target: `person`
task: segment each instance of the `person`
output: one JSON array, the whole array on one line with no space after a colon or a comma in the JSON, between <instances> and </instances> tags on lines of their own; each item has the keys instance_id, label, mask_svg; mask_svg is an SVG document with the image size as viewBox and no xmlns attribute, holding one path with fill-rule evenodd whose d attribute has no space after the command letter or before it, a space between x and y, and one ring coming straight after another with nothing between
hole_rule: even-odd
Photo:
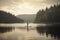
<instances>
[{"instance_id":1,"label":"person","mask_svg":"<svg viewBox=\"0 0 60 40\"><path fill-rule=\"evenodd\" d=\"M27 21L27 31L29 31L29 23Z\"/></svg>"}]
</instances>

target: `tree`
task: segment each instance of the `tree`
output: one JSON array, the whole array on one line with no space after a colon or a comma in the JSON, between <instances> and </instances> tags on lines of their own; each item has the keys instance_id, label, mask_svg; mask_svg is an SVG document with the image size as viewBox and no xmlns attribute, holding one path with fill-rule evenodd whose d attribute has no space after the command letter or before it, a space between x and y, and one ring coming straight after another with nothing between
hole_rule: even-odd
<instances>
[{"instance_id":1,"label":"tree","mask_svg":"<svg viewBox=\"0 0 60 40\"><path fill-rule=\"evenodd\" d=\"M10 13L0 10L0 23L20 23L25 22L23 20L18 18Z\"/></svg>"},{"instance_id":2,"label":"tree","mask_svg":"<svg viewBox=\"0 0 60 40\"><path fill-rule=\"evenodd\" d=\"M37 14L35 22L38 23L60 23L60 5L55 6L54 4L53 8L51 5L51 8L47 9L47 7L45 11L41 11L41 10L37 12Z\"/></svg>"}]
</instances>

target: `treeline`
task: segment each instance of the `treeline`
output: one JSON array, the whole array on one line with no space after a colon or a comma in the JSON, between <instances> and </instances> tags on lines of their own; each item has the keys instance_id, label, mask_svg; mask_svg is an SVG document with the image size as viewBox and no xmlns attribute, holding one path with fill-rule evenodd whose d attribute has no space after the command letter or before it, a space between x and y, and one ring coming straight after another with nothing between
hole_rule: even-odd
<instances>
[{"instance_id":1,"label":"treeline","mask_svg":"<svg viewBox=\"0 0 60 40\"><path fill-rule=\"evenodd\" d=\"M55 5L53 6L49 7L51 8L46 8L46 10L40 10L38 11L36 16L35 23L60 23L60 5Z\"/></svg>"},{"instance_id":2,"label":"treeline","mask_svg":"<svg viewBox=\"0 0 60 40\"><path fill-rule=\"evenodd\" d=\"M0 10L0 23L23 23L24 21L22 19L18 18L10 13L8 12L7 12Z\"/></svg>"}]
</instances>

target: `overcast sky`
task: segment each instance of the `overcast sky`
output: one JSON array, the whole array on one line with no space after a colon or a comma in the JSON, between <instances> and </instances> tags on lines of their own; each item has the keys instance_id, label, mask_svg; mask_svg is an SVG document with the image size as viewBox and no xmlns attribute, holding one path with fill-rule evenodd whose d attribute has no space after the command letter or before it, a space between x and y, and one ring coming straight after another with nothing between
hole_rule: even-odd
<instances>
[{"instance_id":1,"label":"overcast sky","mask_svg":"<svg viewBox=\"0 0 60 40\"><path fill-rule=\"evenodd\" d=\"M46 7L50 8L49 7L54 5L54 4L58 5L56 4L60 4L60 0L0 0L0 10L2 10L12 13L13 15L26 14L36 14L38 10L45 9Z\"/></svg>"}]
</instances>

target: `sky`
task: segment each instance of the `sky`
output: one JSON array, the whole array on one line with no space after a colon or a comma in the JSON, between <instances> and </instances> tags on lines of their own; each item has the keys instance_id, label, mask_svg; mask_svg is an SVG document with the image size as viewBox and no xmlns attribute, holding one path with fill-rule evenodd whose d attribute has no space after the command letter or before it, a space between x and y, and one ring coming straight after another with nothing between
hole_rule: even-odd
<instances>
[{"instance_id":1,"label":"sky","mask_svg":"<svg viewBox=\"0 0 60 40\"><path fill-rule=\"evenodd\" d=\"M54 5L55 3L55 5L60 4L60 0L0 0L0 10L3 10L9 12L14 15L27 14L36 14L39 10L46 9L47 6L49 9L49 7Z\"/></svg>"}]
</instances>

